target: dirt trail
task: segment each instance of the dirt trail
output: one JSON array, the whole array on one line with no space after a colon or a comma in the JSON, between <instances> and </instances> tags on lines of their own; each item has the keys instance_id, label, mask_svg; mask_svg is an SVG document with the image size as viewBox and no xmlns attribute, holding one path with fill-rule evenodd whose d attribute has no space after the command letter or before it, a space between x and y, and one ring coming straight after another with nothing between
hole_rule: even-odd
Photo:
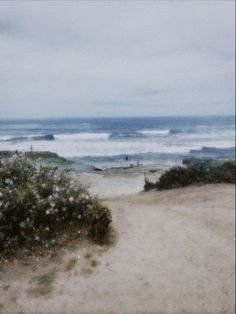
<instances>
[{"instance_id":1,"label":"dirt trail","mask_svg":"<svg viewBox=\"0 0 236 314\"><path fill-rule=\"evenodd\" d=\"M234 251L235 247L234 228L235 215L234 210L234 186L225 184L196 187L191 187L160 192L137 193L129 196L122 196L106 199L113 212L113 226L116 232L116 239L112 246L105 248L97 245L85 244L71 251L67 251L61 261L53 262L41 261L35 271L32 266L13 266L1 273L0 300L2 313L71 313L178 313L182 312L193 313L234 313ZM39 297L30 296L27 291L32 285L31 280L34 274L56 271L56 277L53 283L53 291L49 296ZM65 271L65 265L72 257L77 258L79 254L79 258L72 270Z\"/></svg>"}]
</instances>

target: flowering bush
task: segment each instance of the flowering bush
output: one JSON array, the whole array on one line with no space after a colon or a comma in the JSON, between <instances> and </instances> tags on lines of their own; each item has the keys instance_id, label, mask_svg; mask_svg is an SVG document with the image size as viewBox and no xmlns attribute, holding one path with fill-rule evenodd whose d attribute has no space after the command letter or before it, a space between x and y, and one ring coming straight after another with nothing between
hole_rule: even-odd
<instances>
[{"instance_id":1,"label":"flowering bush","mask_svg":"<svg viewBox=\"0 0 236 314\"><path fill-rule=\"evenodd\" d=\"M109 210L105 206L101 206L97 199L90 195L86 189L81 186L75 188L72 184L70 178L55 168L47 167L35 162L30 161L24 154L18 154L14 156L0 161L0 250L10 249L20 245L34 246L38 244L48 247L55 244L55 233L58 227L70 223L80 222L89 227L90 232L94 237L101 238L106 231L111 221L111 215Z\"/></svg>"}]
</instances>

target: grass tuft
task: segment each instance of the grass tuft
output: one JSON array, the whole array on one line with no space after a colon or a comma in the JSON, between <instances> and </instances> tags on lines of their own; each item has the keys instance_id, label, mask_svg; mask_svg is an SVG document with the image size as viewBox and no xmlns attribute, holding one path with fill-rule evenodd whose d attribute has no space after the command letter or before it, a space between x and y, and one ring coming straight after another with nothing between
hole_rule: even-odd
<instances>
[{"instance_id":1,"label":"grass tuft","mask_svg":"<svg viewBox=\"0 0 236 314\"><path fill-rule=\"evenodd\" d=\"M67 263L65 269L66 271L70 271L75 267L77 263L77 259L74 257L72 257Z\"/></svg>"},{"instance_id":2,"label":"grass tuft","mask_svg":"<svg viewBox=\"0 0 236 314\"><path fill-rule=\"evenodd\" d=\"M55 279L56 275L55 272L49 272L47 273L37 277L33 278L33 281L37 281L36 282L35 286L29 289L28 290L28 294L29 294L34 297L46 296L50 294L53 290L53 283Z\"/></svg>"},{"instance_id":3,"label":"grass tuft","mask_svg":"<svg viewBox=\"0 0 236 314\"><path fill-rule=\"evenodd\" d=\"M99 264L97 260L92 260L91 263L91 267L95 267Z\"/></svg>"},{"instance_id":4,"label":"grass tuft","mask_svg":"<svg viewBox=\"0 0 236 314\"><path fill-rule=\"evenodd\" d=\"M88 252L89 253L86 253L84 257L87 259L90 259L92 257L92 253Z\"/></svg>"}]
</instances>

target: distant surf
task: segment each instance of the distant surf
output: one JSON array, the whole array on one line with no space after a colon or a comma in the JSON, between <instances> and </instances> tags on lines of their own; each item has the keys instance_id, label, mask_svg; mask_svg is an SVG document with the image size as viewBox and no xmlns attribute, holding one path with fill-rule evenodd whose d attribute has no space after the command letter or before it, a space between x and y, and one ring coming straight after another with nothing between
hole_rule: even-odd
<instances>
[{"instance_id":1,"label":"distant surf","mask_svg":"<svg viewBox=\"0 0 236 314\"><path fill-rule=\"evenodd\" d=\"M0 120L0 150L10 150L27 151L31 149L35 150L55 152L61 156L77 160L92 162L96 160L108 161L121 160L126 156L131 160L147 163L151 161L172 162L179 160L188 156L200 156L214 158L235 158L235 130L234 117L161 117L157 118L110 118L88 119L65 119L43 120Z\"/></svg>"},{"instance_id":2,"label":"distant surf","mask_svg":"<svg viewBox=\"0 0 236 314\"><path fill-rule=\"evenodd\" d=\"M0 137L0 141L5 142L12 142L12 143L28 141L50 141L55 140L55 139L54 135L50 134L46 134L46 135L26 136L21 136L13 137L7 138L9 137L4 137L4 139L1 139Z\"/></svg>"},{"instance_id":3,"label":"distant surf","mask_svg":"<svg viewBox=\"0 0 236 314\"><path fill-rule=\"evenodd\" d=\"M161 136L170 134L171 130L143 130L141 131L138 132L142 134L145 136Z\"/></svg>"}]
</instances>

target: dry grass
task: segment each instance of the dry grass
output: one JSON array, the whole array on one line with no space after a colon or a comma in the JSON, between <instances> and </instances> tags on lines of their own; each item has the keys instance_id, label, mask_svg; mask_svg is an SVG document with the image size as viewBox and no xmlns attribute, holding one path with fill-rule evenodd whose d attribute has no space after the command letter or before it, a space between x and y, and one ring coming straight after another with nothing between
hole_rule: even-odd
<instances>
[{"instance_id":1,"label":"dry grass","mask_svg":"<svg viewBox=\"0 0 236 314\"><path fill-rule=\"evenodd\" d=\"M76 266L77 262L77 258L73 257L67 262L65 269L66 271L70 271Z\"/></svg>"},{"instance_id":2,"label":"dry grass","mask_svg":"<svg viewBox=\"0 0 236 314\"><path fill-rule=\"evenodd\" d=\"M32 296L37 297L49 295L53 290L53 283L55 279L56 275L55 272L52 271L39 276L33 278L33 281L35 281L35 286L29 289L28 290L28 294L30 294Z\"/></svg>"},{"instance_id":3,"label":"dry grass","mask_svg":"<svg viewBox=\"0 0 236 314\"><path fill-rule=\"evenodd\" d=\"M92 257L92 253L89 252L84 255L84 256L86 259L90 259Z\"/></svg>"},{"instance_id":4,"label":"dry grass","mask_svg":"<svg viewBox=\"0 0 236 314\"><path fill-rule=\"evenodd\" d=\"M95 260L92 260L90 265L92 266L90 267L95 267L99 264L97 260L93 259Z\"/></svg>"},{"instance_id":5,"label":"dry grass","mask_svg":"<svg viewBox=\"0 0 236 314\"><path fill-rule=\"evenodd\" d=\"M91 268L85 267L87 268L82 268L81 273L84 275L88 275L92 274L93 270Z\"/></svg>"}]
</instances>

